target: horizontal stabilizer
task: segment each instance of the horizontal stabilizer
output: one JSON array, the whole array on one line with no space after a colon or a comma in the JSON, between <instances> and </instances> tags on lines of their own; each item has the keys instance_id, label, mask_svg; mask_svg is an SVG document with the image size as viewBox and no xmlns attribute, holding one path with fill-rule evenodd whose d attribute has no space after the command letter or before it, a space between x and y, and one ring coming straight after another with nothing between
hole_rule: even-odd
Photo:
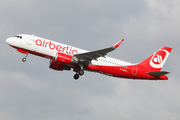
<instances>
[{"instance_id":1,"label":"horizontal stabilizer","mask_svg":"<svg viewBox=\"0 0 180 120\"><path fill-rule=\"evenodd\" d=\"M162 76L170 73L166 71L160 71L158 72L146 72L150 75L159 77L160 76Z\"/></svg>"}]
</instances>

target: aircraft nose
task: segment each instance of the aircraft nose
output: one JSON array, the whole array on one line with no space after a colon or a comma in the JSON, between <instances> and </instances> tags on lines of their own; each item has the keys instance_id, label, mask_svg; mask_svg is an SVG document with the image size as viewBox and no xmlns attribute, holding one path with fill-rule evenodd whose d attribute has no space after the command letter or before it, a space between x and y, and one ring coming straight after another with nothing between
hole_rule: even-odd
<instances>
[{"instance_id":1,"label":"aircraft nose","mask_svg":"<svg viewBox=\"0 0 180 120\"><path fill-rule=\"evenodd\" d=\"M6 41L7 44L10 45L12 44L13 40L11 38L7 38Z\"/></svg>"}]
</instances>

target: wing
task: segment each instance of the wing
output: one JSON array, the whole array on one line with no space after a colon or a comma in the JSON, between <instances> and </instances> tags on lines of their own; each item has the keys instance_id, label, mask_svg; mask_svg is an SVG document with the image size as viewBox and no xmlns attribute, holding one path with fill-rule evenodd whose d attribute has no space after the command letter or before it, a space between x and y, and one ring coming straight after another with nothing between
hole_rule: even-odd
<instances>
[{"instance_id":1,"label":"wing","mask_svg":"<svg viewBox=\"0 0 180 120\"><path fill-rule=\"evenodd\" d=\"M123 39L121 40L113 46L108 48L103 49L90 52L89 52L78 54L73 55L79 59L79 61L84 62L91 62L93 60L97 60L98 57L105 57L106 54L114 50L119 47L119 45L125 40Z\"/></svg>"}]
</instances>

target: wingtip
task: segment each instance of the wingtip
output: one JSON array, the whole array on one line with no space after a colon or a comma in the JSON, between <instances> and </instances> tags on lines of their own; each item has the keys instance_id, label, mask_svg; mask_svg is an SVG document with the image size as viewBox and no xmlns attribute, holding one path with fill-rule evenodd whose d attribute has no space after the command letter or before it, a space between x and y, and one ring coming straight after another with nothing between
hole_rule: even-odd
<instances>
[{"instance_id":1,"label":"wingtip","mask_svg":"<svg viewBox=\"0 0 180 120\"><path fill-rule=\"evenodd\" d=\"M123 38L122 40L121 40L113 46L115 47L113 48L118 48L120 45L124 40Z\"/></svg>"}]
</instances>

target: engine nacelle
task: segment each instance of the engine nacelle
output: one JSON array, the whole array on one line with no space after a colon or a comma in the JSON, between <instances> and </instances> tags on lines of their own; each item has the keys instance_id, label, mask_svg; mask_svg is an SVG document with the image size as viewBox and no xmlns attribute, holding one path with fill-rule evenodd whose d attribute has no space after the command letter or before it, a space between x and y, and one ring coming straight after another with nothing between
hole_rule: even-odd
<instances>
[{"instance_id":1,"label":"engine nacelle","mask_svg":"<svg viewBox=\"0 0 180 120\"><path fill-rule=\"evenodd\" d=\"M58 52L56 56L55 61L58 62L65 64L71 64L69 63L75 64L79 63L78 62L77 58L76 60L75 57L62 53Z\"/></svg>"},{"instance_id":2,"label":"engine nacelle","mask_svg":"<svg viewBox=\"0 0 180 120\"><path fill-rule=\"evenodd\" d=\"M65 67L65 65L60 63L53 60L50 60L50 63L49 68L60 71L63 71Z\"/></svg>"}]
</instances>

